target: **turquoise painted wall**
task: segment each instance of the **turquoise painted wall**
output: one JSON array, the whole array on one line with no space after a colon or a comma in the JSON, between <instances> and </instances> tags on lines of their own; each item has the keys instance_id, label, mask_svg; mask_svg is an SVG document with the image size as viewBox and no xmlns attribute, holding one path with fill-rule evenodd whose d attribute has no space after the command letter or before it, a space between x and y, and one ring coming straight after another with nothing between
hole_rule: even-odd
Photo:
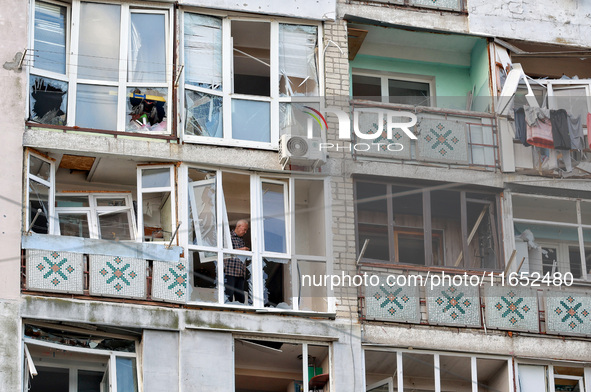
<instances>
[{"instance_id":1,"label":"turquoise painted wall","mask_svg":"<svg viewBox=\"0 0 591 392\"><path fill-rule=\"evenodd\" d=\"M421 75L435 76L435 86L438 107L461 109L466 109L466 97L468 92L472 90L473 84L470 75L470 67L454 66L446 64L405 60L364 55L357 55L355 59L350 62L350 68L371 70Z\"/></svg>"},{"instance_id":2,"label":"turquoise painted wall","mask_svg":"<svg viewBox=\"0 0 591 392\"><path fill-rule=\"evenodd\" d=\"M478 111L489 111L491 101L490 97L489 78L489 72L490 68L489 64L488 49L487 42L483 39L475 44L471 52L471 56L470 79L475 91L473 100L472 109Z\"/></svg>"}]
</instances>

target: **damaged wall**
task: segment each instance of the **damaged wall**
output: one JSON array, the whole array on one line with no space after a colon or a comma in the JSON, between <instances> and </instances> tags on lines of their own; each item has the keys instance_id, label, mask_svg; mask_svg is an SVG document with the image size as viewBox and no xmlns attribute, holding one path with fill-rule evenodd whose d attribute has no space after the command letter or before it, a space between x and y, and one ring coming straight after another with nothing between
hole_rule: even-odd
<instances>
[{"instance_id":1,"label":"damaged wall","mask_svg":"<svg viewBox=\"0 0 591 392\"><path fill-rule=\"evenodd\" d=\"M468 0L469 24L470 33L542 42L574 45L579 46L591 46L591 3L584 0L575 0L558 2L551 0L507 0L492 2L485 0Z\"/></svg>"}]
</instances>

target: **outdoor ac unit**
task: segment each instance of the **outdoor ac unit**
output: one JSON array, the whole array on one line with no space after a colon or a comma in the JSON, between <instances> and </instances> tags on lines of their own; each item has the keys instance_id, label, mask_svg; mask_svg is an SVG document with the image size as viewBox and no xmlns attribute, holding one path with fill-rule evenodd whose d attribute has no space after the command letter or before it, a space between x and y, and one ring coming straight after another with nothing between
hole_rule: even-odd
<instances>
[{"instance_id":1,"label":"outdoor ac unit","mask_svg":"<svg viewBox=\"0 0 591 392\"><path fill-rule=\"evenodd\" d=\"M284 169L288 165L306 166L315 168L326 163L326 151L321 151L320 147L322 142L321 138L308 138L286 134L281 136L279 143L279 151L280 163Z\"/></svg>"}]
</instances>

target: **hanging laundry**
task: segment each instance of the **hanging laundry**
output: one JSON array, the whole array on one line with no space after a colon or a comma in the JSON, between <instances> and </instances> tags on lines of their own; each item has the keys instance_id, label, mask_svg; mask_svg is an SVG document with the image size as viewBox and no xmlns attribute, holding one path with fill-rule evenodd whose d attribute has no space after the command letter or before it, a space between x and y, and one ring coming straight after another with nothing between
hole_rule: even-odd
<instances>
[{"instance_id":1,"label":"hanging laundry","mask_svg":"<svg viewBox=\"0 0 591 392\"><path fill-rule=\"evenodd\" d=\"M552 132L552 125L549 118L543 120L541 119L537 120L535 126L527 125L527 143L534 146L545 148L554 148L554 144ZM527 117L527 110L526 115Z\"/></svg>"},{"instance_id":2,"label":"hanging laundry","mask_svg":"<svg viewBox=\"0 0 591 392\"><path fill-rule=\"evenodd\" d=\"M571 143L571 149L576 150L583 150L585 147L584 139L583 126L581 119L581 116L575 116L568 114L568 129L570 137Z\"/></svg>"},{"instance_id":3,"label":"hanging laundry","mask_svg":"<svg viewBox=\"0 0 591 392\"><path fill-rule=\"evenodd\" d=\"M556 110L550 110L550 117L552 128L552 136L555 149L560 150L571 150L571 143L568 128L568 116L566 110L562 109Z\"/></svg>"},{"instance_id":4,"label":"hanging laundry","mask_svg":"<svg viewBox=\"0 0 591 392\"><path fill-rule=\"evenodd\" d=\"M522 107L514 109L515 126L516 132L516 138L526 147L531 145L527 141L527 126L525 118L525 108Z\"/></svg>"}]
</instances>

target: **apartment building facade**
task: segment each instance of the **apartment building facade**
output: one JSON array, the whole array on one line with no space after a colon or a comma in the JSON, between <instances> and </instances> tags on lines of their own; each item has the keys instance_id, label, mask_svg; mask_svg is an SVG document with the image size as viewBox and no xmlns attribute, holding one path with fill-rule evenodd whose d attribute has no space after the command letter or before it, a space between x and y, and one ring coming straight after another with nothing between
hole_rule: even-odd
<instances>
[{"instance_id":1,"label":"apartment building facade","mask_svg":"<svg viewBox=\"0 0 591 392\"><path fill-rule=\"evenodd\" d=\"M7 95L6 169L2 176L3 243L6 250L2 268L2 383L8 390L193 391L340 391L451 390L550 391L590 389L589 349L591 300L587 292L591 194L586 116L591 107L589 6L581 2L558 4L511 0L495 6L472 0L316 1L231 3L202 0L178 1L14 1L4 10L2 87ZM549 133L536 137L546 109L565 114L574 126L568 146L556 148ZM377 276L384 285L336 286L310 284L316 277L365 275ZM244 298L228 293L229 262L242 264ZM231 231L245 219L249 224L243 249L235 249ZM389 284L387 277L400 281L448 276L436 285Z\"/></svg>"}]
</instances>

